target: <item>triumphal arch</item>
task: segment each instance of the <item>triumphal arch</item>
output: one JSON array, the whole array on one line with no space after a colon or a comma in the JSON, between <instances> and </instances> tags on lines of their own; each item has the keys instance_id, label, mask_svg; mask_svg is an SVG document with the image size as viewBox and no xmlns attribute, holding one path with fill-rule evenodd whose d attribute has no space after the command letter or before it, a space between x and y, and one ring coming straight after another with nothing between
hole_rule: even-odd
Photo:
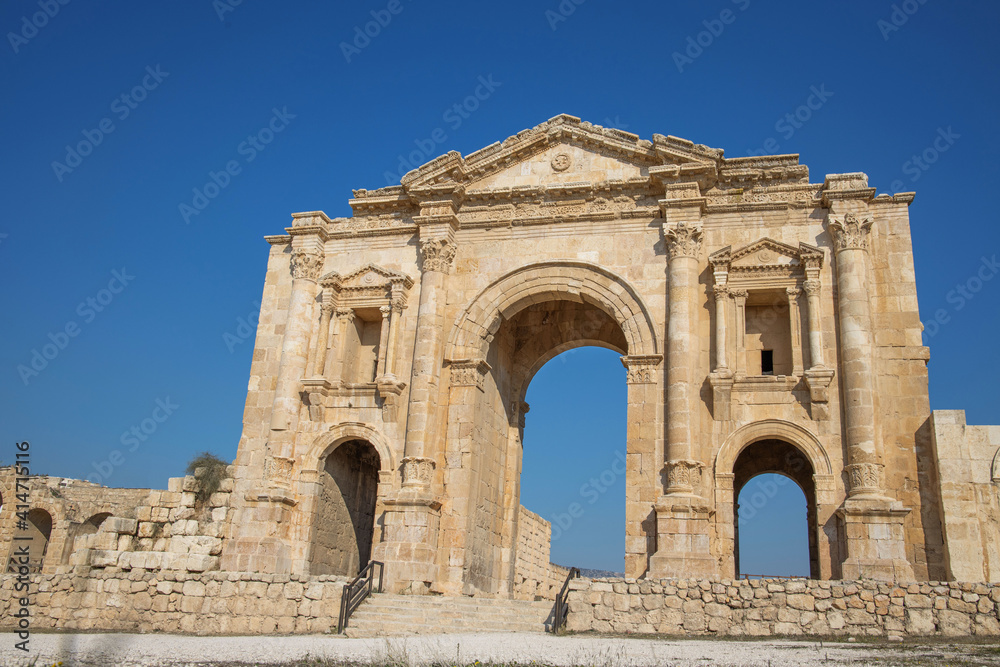
<instances>
[{"instance_id":1,"label":"triumphal arch","mask_svg":"<svg viewBox=\"0 0 1000 667\"><path fill-rule=\"evenodd\" d=\"M303 574L352 574L371 558L384 562L392 591L511 596L558 574L548 562L548 523L519 505L519 486L526 389L536 371L557 354L584 344L619 352L628 384L626 577L733 578L738 569L736 499L743 484L762 471L786 474L801 486L807 497L812 578L902 580L946 579L947 558L927 387L928 352L921 339L908 213L913 194L878 195L863 173L833 174L815 183L796 155L726 159L722 151L668 135L649 140L563 115L464 157L452 151L407 174L399 186L354 191L352 218L330 218L322 212L296 213L285 233L269 237L270 251L221 570Z\"/></svg>"}]
</instances>

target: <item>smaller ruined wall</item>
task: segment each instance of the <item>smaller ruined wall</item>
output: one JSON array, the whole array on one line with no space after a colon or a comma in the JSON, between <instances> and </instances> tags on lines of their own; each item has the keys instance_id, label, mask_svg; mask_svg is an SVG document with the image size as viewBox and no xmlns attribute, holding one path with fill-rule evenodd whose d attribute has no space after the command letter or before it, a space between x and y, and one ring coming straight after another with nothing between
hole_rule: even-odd
<instances>
[{"instance_id":1,"label":"smaller ruined wall","mask_svg":"<svg viewBox=\"0 0 1000 667\"><path fill-rule=\"evenodd\" d=\"M1000 585L932 582L899 586L871 581L764 580L710 581L666 580L658 582L617 579L576 579L571 582L567 629L573 631L683 635L752 636L793 635L938 636L1000 636L997 604L1000 600Z\"/></svg>"},{"instance_id":2,"label":"smaller ruined wall","mask_svg":"<svg viewBox=\"0 0 1000 667\"><path fill-rule=\"evenodd\" d=\"M1000 464L997 458L1000 449L1000 426L968 426L963 410L937 411L932 412L931 423L932 439L938 470L940 502L939 507L945 542L947 576L958 581L1000 581Z\"/></svg>"},{"instance_id":3,"label":"smaller ruined wall","mask_svg":"<svg viewBox=\"0 0 1000 667\"><path fill-rule=\"evenodd\" d=\"M550 563L551 524L543 518L521 506L519 506L514 586L513 591L515 599L533 600L537 598L553 600L568 573L567 568Z\"/></svg>"},{"instance_id":4,"label":"smaller ruined wall","mask_svg":"<svg viewBox=\"0 0 1000 667\"><path fill-rule=\"evenodd\" d=\"M56 574L31 575L31 629L90 630L129 632L195 633L203 635L226 634L322 633L336 630L344 578L216 572L194 574L183 571L122 570L115 568L60 567ZM12 615L18 608L18 598L24 594L13 591L17 577L4 577L0 583L0 630L15 628Z\"/></svg>"}]
</instances>

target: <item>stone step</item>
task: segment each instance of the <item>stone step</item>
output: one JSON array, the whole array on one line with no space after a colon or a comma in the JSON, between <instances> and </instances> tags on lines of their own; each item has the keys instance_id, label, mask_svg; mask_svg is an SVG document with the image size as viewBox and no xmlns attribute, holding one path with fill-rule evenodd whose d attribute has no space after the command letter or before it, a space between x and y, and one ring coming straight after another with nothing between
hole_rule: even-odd
<instances>
[{"instance_id":1,"label":"stone step","mask_svg":"<svg viewBox=\"0 0 1000 667\"><path fill-rule=\"evenodd\" d=\"M350 637L365 637L477 631L482 632L544 632L554 604L550 601L528 601L458 597L375 594L364 602L352 615L345 634Z\"/></svg>"}]
</instances>

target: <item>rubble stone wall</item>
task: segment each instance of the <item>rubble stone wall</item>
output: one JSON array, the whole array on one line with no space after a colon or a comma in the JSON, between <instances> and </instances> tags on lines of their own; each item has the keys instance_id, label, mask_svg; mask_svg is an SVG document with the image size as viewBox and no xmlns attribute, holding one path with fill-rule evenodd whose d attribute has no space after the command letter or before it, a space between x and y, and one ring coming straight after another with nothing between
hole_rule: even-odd
<instances>
[{"instance_id":1,"label":"rubble stone wall","mask_svg":"<svg viewBox=\"0 0 1000 667\"><path fill-rule=\"evenodd\" d=\"M771 636L775 635L850 636L1000 636L998 616L1000 584L930 582L899 585L870 581L763 580L720 581L664 580L659 582L618 579L578 579L571 581L567 627L569 631L688 635Z\"/></svg>"},{"instance_id":2,"label":"rubble stone wall","mask_svg":"<svg viewBox=\"0 0 1000 667\"><path fill-rule=\"evenodd\" d=\"M249 573L125 570L117 568L64 567L55 573L30 575L31 629L90 630L134 632L194 633L204 635L227 634L279 634L336 632L342 592L346 578L330 576L306 577ZM0 629L15 628L13 613L19 609L19 599L24 593L15 592L16 577L5 577L0 582Z\"/></svg>"}]
</instances>

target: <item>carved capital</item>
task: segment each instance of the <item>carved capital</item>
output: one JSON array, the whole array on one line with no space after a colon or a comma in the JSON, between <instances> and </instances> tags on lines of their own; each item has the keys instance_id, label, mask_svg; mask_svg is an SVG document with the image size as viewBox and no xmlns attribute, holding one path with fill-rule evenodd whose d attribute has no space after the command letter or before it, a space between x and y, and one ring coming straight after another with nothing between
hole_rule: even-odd
<instances>
[{"instance_id":1,"label":"carved capital","mask_svg":"<svg viewBox=\"0 0 1000 667\"><path fill-rule=\"evenodd\" d=\"M738 301L745 301L748 297L748 290L744 289L733 289L729 291L733 298Z\"/></svg>"},{"instance_id":2,"label":"carved capital","mask_svg":"<svg viewBox=\"0 0 1000 667\"><path fill-rule=\"evenodd\" d=\"M815 296L819 294L821 288L821 284L819 280L805 280L802 284L803 289L808 296Z\"/></svg>"},{"instance_id":3,"label":"carved capital","mask_svg":"<svg viewBox=\"0 0 1000 667\"><path fill-rule=\"evenodd\" d=\"M631 356L622 356L621 361L627 372L627 384L654 384L658 381L656 371L662 360L662 355L633 355Z\"/></svg>"},{"instance_id":4,"label":"carved capital","mask_svg":"<svg viewBox=\"0 0 1000 667\"><path fill-rule=\"evenodd\" d=\"M843 216L830 216L829 228L834 241L836 252L852 249L868 250L870 231L873 224L873 219L869 217L861 218L852 213L848 213Z\"/></svg>"},{"instance_id":5,"label":"carved capital","mask_svg":"<svg viewBox=\"0 0 1000 667\"><path fill-rule=\"evenodd\" d=\"M403 486L429 486L432 480L435 464L432 459L420 457L405 457L402 462L402 474Z\"/></svg>"},{"instance_id":6,"label":"carved capital","mask_svg":"<svg viewBox=\"0 0 1000 667\"><path fill-rule=\"evenodd\" d=\"M800 289L792 287L786 289L786 293L788 297L790 302L796 300L801 293Z\"/></svg>"},{"instance_id":7,"label":"carved capital","mask_svg":"<svg viewBox=\"0 0 1000 667\"><path fill-rule=\"evenodd\" d=\"M391 306L386 305L379 308L379 309L384 321L389 318L392 311Z\"/></svg>"},{"instance_id":8,"label":"carved capital","mask_svg":"<svg viewBox=\"0 0 1000 667\"><path fill-rule=\"evenodd\" d=\"M713 287L712 286L711 291L713 296L716 300L720 300L720 299L724 301L732 297L732 289L724 285L717 285Z\"/></svg>"},{"instance_id":9,"label":"carved capital","mask_svg":"<svg viewBox=\"0 0 1000 667\"><path fill-rule=\"evenodd\" d=\"M684 222L680 222L673 226L665 229L664 233L667 243L667 249L671 258L688 257L697 258L701 247L702 239L702 231L701 227Z\"/></svg>"},{"instance_id":10,"label":"carved capital","mask_svg":"<svg viewBox=\"0 0 1000 667\"><path fill-rule=\"evenodd\" d=\"M665 466L667 481L667 493L692 493L695 487L700 481L701 471L703 464L699 461L679 459L667 462Z\"/></svg>"},{"instance_id":11,"label":"carved capital","mask_svg":"<svg viewBox=\"0 0 1000 667\"><path fill-rule=\"evenodd\" d=\"M335 313L337 318L346 322L346 323L350 323L354 321L355 317L355 311L351 308L336 308Z\"/></svg>"},{"instance_id":12,"label":"carved capital","mask_svg":"<svg viewBox=\"0 0 1000 667\"><path fill-rule=\"evenodd\" d=\"M469 387L474 386L482 390L484 378L486 374L491 368L489 364L482 360L469 360L458 360L450 362L451 386L456 387L467 386Z\"/></svg>"},{"instance_id":13,"label":"carved capital","mask_svg":"<svg viewBox=\"0 0 1000 667\"><path fill-rule=\"evenodd\" d=\"M846 466L849 484L849 495L869 494L880 495L883 488L883 466L875 463L857 463Z\"/></svg>"},{"instance_id":14,"label":"carved capital","mask_svg":"<svg viewBox=\"0 0 1000 667\"><path fill-rule=\"evenodd\" d=\"M422 266L422 271L436 271L444 273L449 273L456 252L456 248L453 242L445 238L420 239L420 248L423 259Z\"/></svg>"},{"instance_id":15,"label":"carved capital","mask_svg":"<svg viewBox=\"0 0 1000 667\"><path fill-rule=\"evenodd\" d=\"M300 248L292 251L291 262L291 272L294 279L304 279L314 281L318 279L323 263L324 258L321 252L315 249Z\"/></svg>"}]
</instances>

